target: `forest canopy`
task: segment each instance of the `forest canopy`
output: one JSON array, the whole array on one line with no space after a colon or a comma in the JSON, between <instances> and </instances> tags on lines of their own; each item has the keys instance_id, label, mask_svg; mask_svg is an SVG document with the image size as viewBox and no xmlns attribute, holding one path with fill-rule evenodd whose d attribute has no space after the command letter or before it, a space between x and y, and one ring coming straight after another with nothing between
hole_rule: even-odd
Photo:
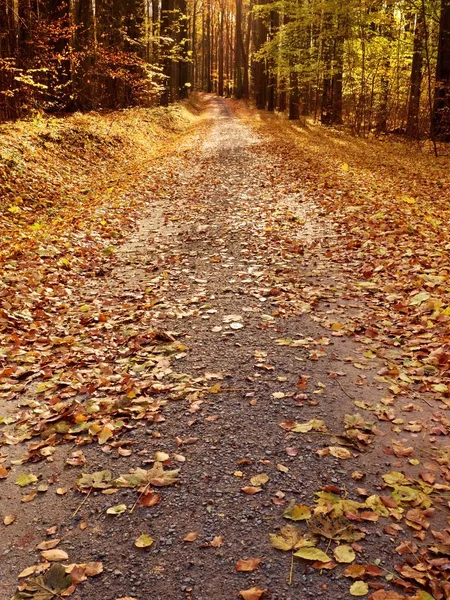
<instances>
[{"instance_id":1,"label":"forest canopy","mask_svg":"<svg viewBox=\"0 0 450 600\"><path fill-rule=\"evenodd\" d=\"M20 118L38 110L53 112L121 108L136 105L167 104L187 96L190 90L201 90L238 98L252 98L260 109L286 111L290 119L313 117L326 125L346 125L356 134L395 132L419 139L430 136L439 141L450 141L450 0L302 0L136 0L0 0L0 118L5 121Z\"/></svg>"}]
</instances>

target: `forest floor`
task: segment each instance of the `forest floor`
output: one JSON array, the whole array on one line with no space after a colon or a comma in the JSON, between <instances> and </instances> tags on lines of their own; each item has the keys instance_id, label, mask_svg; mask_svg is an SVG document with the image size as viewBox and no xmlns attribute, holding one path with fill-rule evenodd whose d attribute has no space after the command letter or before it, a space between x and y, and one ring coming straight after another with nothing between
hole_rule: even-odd
<instances>
[{"instance_id":1,"label":"forest floor","mask_svg":"<svg viewBox=\"0 0 450 600\"><path fill-rule=\"evenodd\" d=\"M379 600L450 598L450 369L450 159L436 159L399 142L358 140L320 127L301 128L232 101L205 96L203 111L182 109L175 129L151 129L152 116L142 111L130 131L128 116L117 117L118 137L105 149L113 116L98 117L101 136L86 143L85 128L72 135L73 122L29 125L5 133L2 147L4 204L2 222L0 304L0 527L3 541L0 551L0 598L103 600L284 600L364 597ZM42 147L35 145L45 126L52 128Z\"/></svg>"}]
</instances>

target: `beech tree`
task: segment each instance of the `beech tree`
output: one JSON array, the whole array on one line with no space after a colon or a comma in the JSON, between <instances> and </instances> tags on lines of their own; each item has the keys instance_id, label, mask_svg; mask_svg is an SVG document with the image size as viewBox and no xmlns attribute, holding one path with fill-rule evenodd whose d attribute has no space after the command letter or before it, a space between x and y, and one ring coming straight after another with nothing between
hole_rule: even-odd
<instances>
[{"instance_id":1,"label":"beech tree","mask_svg":"<svg viewBox=\"0 0 450 600\"><path fill-rule=\"evenodd\" d=\"M285 112L290 120L312 118L327 126L345 126L358 135L400 133L415 139L425 138L430 132L436 141L450 141L450 0L349 0L345 3L332 0L0 0L0 119L15 119L37 109L52 111L126 107L138 104L167 104L186 97L190 89L254 100L257 108Z\"/></svg>"}]
</instances>

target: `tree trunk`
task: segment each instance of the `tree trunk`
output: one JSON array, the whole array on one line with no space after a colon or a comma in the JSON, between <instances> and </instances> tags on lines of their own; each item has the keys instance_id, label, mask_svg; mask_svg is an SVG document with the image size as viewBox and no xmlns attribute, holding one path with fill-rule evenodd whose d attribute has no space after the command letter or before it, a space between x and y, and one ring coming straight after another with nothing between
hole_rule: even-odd
<instances>
[{"instance_id":1,"label":"tree trunk","mask_svg":"<svg viewBox=\"0 0 450 600\"><path fill-rule=\"evenodd\" d=\"M342 125L343 121L342 114L343 71L344 65L344 41L345 37L344 28L345 25L341 15L338 15L337 24L337 30L334 39L334 63L332 79L332 110L331 123L334 125Z\"/></svg>"},{"instance_id":2,"label":"tree trunk","mask_svg":"<svg viewBox=\"0 0 450 600\"><path fill-rule=\"evenodd\" d=\"M423 15L421 11L416 16L414 36L412 64L411 67L410 88L406 132L407 136L411 138L419 138L419 122L420 104L422 77L424 42L424 30Z\"/></svg>"},{"instance_id":3,"label":"tree trunk","mask_svg":"<svg viewBox=\"0 0 450 600\"><path fill-rule=\"evenodd\" d=\"M224 93L224 13L225 9L223 5L220 8L219 38L218 57L218 95L223 97Z\"/></svg>"},{"instance_id":4,"label":"tree trunk","mask_svg":"<svg viewBox=\"0 0 450 600\"><path fill-rule=\"evenodd\" d=\"M267 83L266 62L264 58L258 57L253 60L253 87L256 107L259 109L266 109L267 93ZM257 53L262 47L267 39L267 28L263 18L258 12L253 21L253 45L254 53ZM264 0L259 2L260 5L265 3Z\"/></svg>"},{"instance_id":5,"label":"tree trunk","mask_svg":"<svg viewBox=\"0 0 450 600\"><path fill-rule=\"evenodd\" d=\"M433 138L440 141L450 142L450 0L441 0L441 8L439 30L438 55L437 54L435 94L432 122L432 126Z\"/></svg>"},{"instance_id":6,"label":"tree trunk","mask_svg":"<svg viewBox=\"0 0 450 600\"><path fill-rule=\"evenodd\" d=\"M236 14L235 37L235 63L234 90L234 94L237 99L242 99L243 95L243 47L242 24L242 0L236 0Z\"/></svg>"}]
</instances>

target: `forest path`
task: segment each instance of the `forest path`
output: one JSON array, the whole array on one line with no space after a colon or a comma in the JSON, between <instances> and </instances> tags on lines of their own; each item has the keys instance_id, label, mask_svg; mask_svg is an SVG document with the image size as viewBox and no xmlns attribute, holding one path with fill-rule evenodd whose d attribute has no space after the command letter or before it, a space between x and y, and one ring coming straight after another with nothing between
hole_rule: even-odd
<instances>
[{"instance_id":1,"label":"forest path","mask_svg":"<svg viewBox=\"0 0 450 600\"><path fill-rule=\"evenodd\" d=\"M102 562L103 573L80 584L71 597L78 600L114 600L125 597L140 600L232 600L241 591L257 587L244 598L278 600L347 598L353 580L343 576L345 564L330 563L335 547L345 542L346 553L365 568L358 572L364 593L367 579L375 589L388 585L383 576L394 573L394 547L412 534L401 533L385 518L398 504L375 496L367 507L363 499L380 491L382 473L407 467L407 459L382 452L390 444L391 418L378 409L379 423L374 427L374 412L355 415L354 400L363 408L386 398L386 386L375 373L383 364L363 346L343 335L341 322L363 309L345 294L346 273L329 260L327 239L339 244L339 235L331 221L319 215L320 210L299 179L297 158L235 114L232 102L210 97L211 129L191 147L155 164L143 184L152 186L152 210L143 216L138 231L115 253L111 270L98 279L89 277L73 302L74 310L83 307L83 363L77 371L85 383L76 400L93 404L101 419L88 429L94 443L58 447L54 462L39 462L23 470L51 483L49 490L21 506L18 488L11 485L1 511L18 515L17 521L5 531L7 547L0 562L6 599L12 593L14 580L22 569L39 561L29 556L51 525L71 563ZM314 540L330 558L326 565L298 559L291 566L291 553L273 549L268 537L290 522L281 517L289 502L314 507L325 518L297 523L303 532L330 527L321 542ZM180 468L179 481L173 486L161 476L121 489L121 483L100 485L78 481L78 490L74 489L75 474L110 470L114 479L135 468L152 469L155 453L166 469ZM145 533L155 541L147 550L134 547L134 541ZM246 573L235 569L240 559L255 559ZM92 419L77 408L75 424ZM116 516L105 512L112 506L121 506ZM296 422L307 424L294 432Z\"/></svg>"}]
</instances>

